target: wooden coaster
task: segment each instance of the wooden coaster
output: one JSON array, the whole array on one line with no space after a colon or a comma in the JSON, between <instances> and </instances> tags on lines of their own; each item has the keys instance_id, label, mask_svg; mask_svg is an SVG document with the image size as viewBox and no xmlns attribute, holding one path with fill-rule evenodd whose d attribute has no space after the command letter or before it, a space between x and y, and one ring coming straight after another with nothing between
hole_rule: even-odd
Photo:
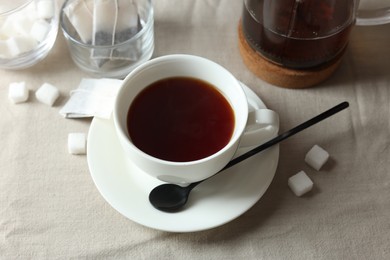
<instances>
[{"instance_id":1,"label":"wooden coaster","mask_svg":"<svg viewBox=\"0 0 390 260\"><path fill-rule=\"evenodd\" d=\"M342 54L338 56L335 60L322 66L313 69L299 70L289 69L275 64L267 60L263 57L259 53L252 49L245 39L240 20L238 30L240 53L245 64L255 75L271 84L286 88L304 88L311 87L320 83L332 75L339 65L342 57Z\"/></svg>"}]
</instances>

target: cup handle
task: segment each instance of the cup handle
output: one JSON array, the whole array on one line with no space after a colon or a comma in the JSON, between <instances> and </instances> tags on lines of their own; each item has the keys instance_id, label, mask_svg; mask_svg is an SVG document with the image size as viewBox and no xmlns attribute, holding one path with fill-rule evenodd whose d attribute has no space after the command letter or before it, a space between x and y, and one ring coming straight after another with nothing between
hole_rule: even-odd
<instances>
[{"instance_id":1,"label":"cup handle","mask_svg":"<svg viewBox=\"0 0 390 260\"><path fill-rule=\"evenodd\" d=\"M378 25L383 24L390 23L390 6L386 7L377 9L369 10L371 9L363 10L358 10L356 20L356 25L366 26L373 25Z\"/></svg>"},{"instance_id":2,"label":"cup handle","mask_svg":"<svg viewBox=\"0 0 390 260\"><path fill-rule=\"evenodd\" d=\"M246 127L242 136L241 136L239 148L252 146L259 145L267 141L273 137L278 133L279 129L279 117L277 113L269 109L259 109L252 111L248 114L248 118Z\"/></svg>"}]
</instances>

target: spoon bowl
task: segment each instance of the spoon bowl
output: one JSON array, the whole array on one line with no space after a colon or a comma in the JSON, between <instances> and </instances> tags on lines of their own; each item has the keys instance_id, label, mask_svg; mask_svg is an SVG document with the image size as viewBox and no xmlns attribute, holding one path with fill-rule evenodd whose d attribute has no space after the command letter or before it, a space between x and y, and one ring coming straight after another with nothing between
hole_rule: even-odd
<instances>
[{"instance_id":1,"label":"spoon bowl","mask_svg":"<svg viewBox=\"0 0 390 260\"><path fill-rule=\"evenodd\" d=\"M174 212L182 208L187 202L190 193L192 189L198 185L202 181L193 183L187 186L181 186L174 184L164 184L160 185L153 189L149 196L149 200L152 202L153 201L155 207L158 206L158 209L167 212ZM163 194L165 196L160 196Z\"/></svg>"}]
</instances>

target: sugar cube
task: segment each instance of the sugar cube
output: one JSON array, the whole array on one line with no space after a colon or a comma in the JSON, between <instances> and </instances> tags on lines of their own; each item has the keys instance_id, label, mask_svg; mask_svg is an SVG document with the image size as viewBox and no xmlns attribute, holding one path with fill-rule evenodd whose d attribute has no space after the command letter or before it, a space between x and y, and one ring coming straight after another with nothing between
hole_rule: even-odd
<instances>
[{"instance_id":1,"label":"sugar cube","mask_svg":"<svg viewBox=\"0 0 390 260\"><path fill-rule=\"evenodd\" d=\"M50 30L50 24L44 20L42 19L35 21L31 29L30 35L39 42L41 42L43 41Z\"/></svg>"},{"instance_id":2,"label":"sugar cube","mask_svg":"<svg viewBox=\"0 0 390 260\"><path fill-rule=\"evenodd\" d=\"M9 54L11 57L15 57L22 53L30 51L34 49L37 45L37 41L30 36L16 36L8 39L7 42Z\"/></svg>"},{"instance_id":3,"label":"sugar cube","mask_svg":"<svg viewBox=\"0 0 390 260\"><path fill-rule=\"evenodd\" d=\"M76 155L85 154L86 152L86 135L83 133L69 133L68 136L68 150L70 154L78 154Z\"/></svg>"},{"instance_id":4,"label":"sugar cube","mask_svg":"<svg viewBox=\"0 0 390 260\"><path fill-rule=\"evenodd\" d=\"M311 180L304 171L300 171L300 172L292 176L288 179L288 185L293 192L296 196L301 196L306 193L310 191L313 187L313 183Z\"/></svg>"},{"instance_id":5,"label":"sugar cube","mask_svg":"<svg viewBox=\"0 0 390 260\"><path fill-rule=\"evenodd\" d=\"M11 101L16 104L17 103L19 103L27 101L29 94L29 92L26 86L25 82L14 82L9 84L9 91L8 96Z\"/></svg>"},{"instance_id":6,"label":"sugar cube","mask_svg":"<svg viewBox=\"0 0 390 260\"><path fill-rule=\"evenodd\" d=\"M8 44L6 40L0 40L0 58L5 59L12 57L11 56L11 55L9 51Z\"/></svg>"},{"instance_id":7,"label":"sugar cube","mask_svg":"<svg viewBox=\"0 0 390 260\"><path fill-rule=\"evenodd\" d=\"M326 163L329 157L329 153L319 146L318 145L314 145L305 156L305 162L313 168L319 171L322 166Z\"/></svg>"},{"instance_id":8,"label":"sugar cube","mask_svg":"<svg viewBox=\"0 0 390 260\"><path fill-rule=\"evenodd\" d=\"M41 102L50 106L53 106L54 103L60 95L60 93L58 89L54 86L48 83L44 83L36 92L35 95L37 99Z\"/></svg>"},{"instance_id":9,"label":"sugar cube","mask_svg":"<svg viewBox=\"0 0 390 260\"><path fill-rule=\"evenodd\" d=\"M37 13L39 18L48 19L52 18L53 17L55 12L54 7L54 2L51 0L41 0L37 2Z\"/></svg>"},{"instance_id":10,"label":"sugar cube","mask_svg":"<svg viewBox=\"0 0 390 260\"><path fill-rule=\"evenodd\" d=\"M24 12L22 13L18 13L7 17L7 18L4 22L0 30L3 34L8 36L9 37L21 36L25 36L29 34L32 24L34 20L33 18Z\"/></svg>"}]
</instances>

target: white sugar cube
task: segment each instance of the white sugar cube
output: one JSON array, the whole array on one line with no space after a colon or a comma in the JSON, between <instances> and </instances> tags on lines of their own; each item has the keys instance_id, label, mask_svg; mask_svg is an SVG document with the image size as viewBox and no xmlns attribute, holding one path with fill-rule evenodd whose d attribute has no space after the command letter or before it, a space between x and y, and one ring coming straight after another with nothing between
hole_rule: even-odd
<instances>
[{"instance_id":1,"label":"white sugar cube","mask_svg":"<svg viewBox=\"0 0 390 260\"><path fill-rule=\"evenodd\" d=\"M2 35L3 34L9 36L7 37L25 36L29 34L32 24L34 20L31 17L24 14L16 14L8 17L7 18L1 28Z\"/></svg>"},{"instance_id":2,"label":"white sugar cube","mask_svg":"<svg viewBox=\"0 0 390 260\"><path fill-rule=\"evenodd\" d=\"M54 86L48 83L44 83L36 92L35 95L37 99L41 102L50 106L52 106L57 99L60 95L60 93L58 89Z\"/></svg>"},{"instance_id":3,"label":"white sugar cube","mask_svg":"<svg viewBox=\"0 0 390 260\"><path fill-rule=\"evenodd\" d=\"M50 24L44 20L40 19L40 20L35 21L31 29L30 35L36 40L39 42L42 42L46 37L50 29Z\"/></svg>"},{"instance_id":4,"label":"white sugar cube","mask_svg":"<svg viewBox=\"0 0 390 260\"><path fill-rule=\"evenodd\" d=\"M9 88L8 96L11 101L16 104L17 103L19 103L27 101L29 94L29 92L26 86L25 82L12 82L14 83L10 83Z\"/></svg>"},{"instance_id":5,"label":"white sugar cube","mask_svg":"<svg viewBox=\"0 0 390 260\"><path fill-rule=\"evenodd\" d=\"M70 154L78 154L76 155L85 154L86 152L86 135L83 133L69 133L68 136L68 150Z\"/></svg>"},{"instance_id":6,"label":"white sugar cube","mask_svg":"<svg viewBox=\"0 0 390 260\"><path fill-rule=\"evenodd\" d=\"M53 17L55 12L54 7L54 2L51 0L39 0L36 5L38 17L41 18L45 19L49 19Z\"/></svg>"},{"instance_id":7,"label":"white sugar cube","mask_svg":"<svg viewBox=\"0 0 390 260\"><path fill-rule=\"evenodd\" d=\"M10 57L15 57L22 53L30 51L34 49L37 45L37 41L30 36L19 36L15 37L12 37L7 40L8 49Z\"/></svg>"},{"instance_id":8,"label":"white sugar cube","mask_svg":"<svg viewBox=\"0 0 390 260\"><path fill-rule=\"evenodd\" d=\"M318 145L314 145L305 156L305 162L313 168L319 171L322 166L326 163L329 157L329 153L319 146Z\"/></svg>"},{"instance_id":9,"label":"white sugar cube","mask_svg":"<svg viewBox=\"0 0 390 260\"><path fill-rule=\"evenodd\" d=\"M11 55L9 51L8 44L6 40L0 40L0 58L6 59L11 57Z\"/></svg>"},{"instance_id":10,"label":"white sugar cube","mask_svg":"<svg viewBox=\"0 0 390 260\"><path fill-rule=\"evenodd\" d=\"M301 196L306 193L310 191L313 187L313 183L311 180L304 171L300 171L300 172L292 176L288 179L288 185L296 196Z\"/></svg>"}]
</instances>

